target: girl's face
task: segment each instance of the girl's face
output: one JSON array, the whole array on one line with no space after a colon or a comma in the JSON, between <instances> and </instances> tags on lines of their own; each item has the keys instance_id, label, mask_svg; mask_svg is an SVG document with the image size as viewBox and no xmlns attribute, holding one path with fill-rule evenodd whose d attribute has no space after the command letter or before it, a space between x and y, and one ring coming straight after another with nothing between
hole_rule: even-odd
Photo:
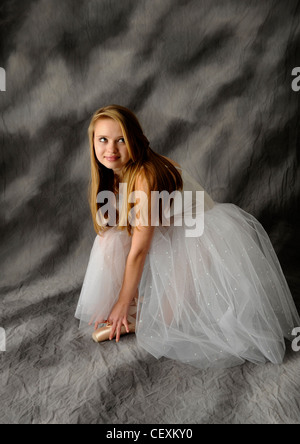
<instances>
[{"instance_id":1,"label":"girl's face","mask_svg":"<svg viewBox=\"0 0 300 444\"><path fill-rule=\"evenodd\" d=\"M98 161L106 167L113 170L116 174L120 173L123 166L127 163L130 158L125 142L120 124L112 118L101 118L95 123L94 132L94 141L95 153Z\"/></svg>"}]
</instances>

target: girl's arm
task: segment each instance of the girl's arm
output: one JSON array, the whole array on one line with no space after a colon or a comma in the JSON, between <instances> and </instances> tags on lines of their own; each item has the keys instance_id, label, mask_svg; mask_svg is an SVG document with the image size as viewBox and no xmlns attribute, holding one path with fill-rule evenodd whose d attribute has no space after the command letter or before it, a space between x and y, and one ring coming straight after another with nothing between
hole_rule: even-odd
<instances>
[{"instance_id":1,"label":"girl's arm","mask_svg":"<svg viewBox=\"0 0 300 444\"><path fill-rule=\"evenodd\" d=\"M149 204L148 207L148 226L143 226L141 225L133 229L131 248L127 258L124 275L123 282L118 301L113 308L107 320L113 325L109 339L112 339L116 332L116 341L119 341L122 324L126 327L127 332L129 332L127 317L130 304L136 295L137 293L138 287L143 271L145 260L151 245L155 227L151 225L151 209ZM144 179L141 174L136 184L136 190L143 190L148 196L148 203L151 204L151 200L148 184L145 178Z\"/></svg>"}]
</instances>

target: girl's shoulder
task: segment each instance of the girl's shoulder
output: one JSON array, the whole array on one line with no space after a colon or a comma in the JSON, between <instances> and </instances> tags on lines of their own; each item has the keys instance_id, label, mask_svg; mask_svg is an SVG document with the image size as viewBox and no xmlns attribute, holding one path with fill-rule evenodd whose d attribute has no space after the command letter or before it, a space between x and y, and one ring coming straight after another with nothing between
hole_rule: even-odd
<instances>
[{"instance_id":1,"label":"girl's shoulder","mask_svg":"<svg viewBox=\"0 0 300 444\"><path fill-rule=\"evenodd\" d=\"M181 165L179 164L175 161L171 159L166 156L161 156L164 157L166 159L176 167L181 168Z\"/></svg>"}]
</instances>

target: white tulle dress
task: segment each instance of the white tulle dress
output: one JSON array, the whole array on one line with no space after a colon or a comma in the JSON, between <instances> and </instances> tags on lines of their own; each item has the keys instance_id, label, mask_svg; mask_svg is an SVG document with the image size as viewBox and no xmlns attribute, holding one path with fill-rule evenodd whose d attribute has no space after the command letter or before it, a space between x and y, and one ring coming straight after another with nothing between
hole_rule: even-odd
<instances>
[{"instance_id":1,"label":"white tulle dress","mask_svg":"<svg viewBox=\"0 0 300 444\"><path fill-rule=\"evenodd\" d=\"M241 364L247 360L256 363L270 362L277 364L282 362L285 352L285 338L293 341L292 329L300 325L300 319L277 257L269 238L262 226L255 218L234 204L214 202L204 190L204 233L197 237L186 237L186 225L156 226L150 250L146 259L140 284L137 310L136 335L137 344L158 359L163 356L201 368L216 367L229 367ZM97 235L94 242L75 315L80 321L80 327L96 317L107 319L121 289L127 256L130 249L131 239L126 230L120 232L114 226L102 236ZM183 168L182 175L184 187L182 192L187 191L203 191L202 187Z\"/></svg>"}]
</instances>

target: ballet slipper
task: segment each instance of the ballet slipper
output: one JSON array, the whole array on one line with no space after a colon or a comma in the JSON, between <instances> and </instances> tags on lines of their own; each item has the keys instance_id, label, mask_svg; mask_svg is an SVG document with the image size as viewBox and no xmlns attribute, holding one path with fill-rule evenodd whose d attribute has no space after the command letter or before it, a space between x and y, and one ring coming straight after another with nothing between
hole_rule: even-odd
<instances>
[{"instance_id":1,"label":"ballet slipper","mask_svg":"<svg viewBox=\"0 0 300 444\"><path fill-rule=\"evenodd\" d=\"M108 322L106 322L106 326L100 328L94 331L92 335L93 340L98 343L101 342L108 340L110 336L112 328L112 325ZM129 308L127 319L129 323L128 325L129 331L129 333L135 333L135 328L136 320L135 316L137 312L137 298L135 298L132 302ZM121 336L125 334L127 334L126 327L123 325L121 328L120 334ZM115 331L114 337L116 336L116 332Z\"/></svg>"},{"instance_id":2,"label":"ballet slipper","mask_svg":"<svg viewBox=\"0 0 300 444\"><path fill-rule=\"evenodd\" d=\"M101 342L105 341L109 339L111 333L112 327L111 325L107 323L107 325L96 330L92 335L93 340L98 343ZM130 323L129 325L128 323L129 333L135 333L135 324ZM121 328L120 335L123 336L121 335L127 334L126 327L123 325ZM115 331L114 337L116 336L116 332Z\"/></svg>"}]
</instances>

